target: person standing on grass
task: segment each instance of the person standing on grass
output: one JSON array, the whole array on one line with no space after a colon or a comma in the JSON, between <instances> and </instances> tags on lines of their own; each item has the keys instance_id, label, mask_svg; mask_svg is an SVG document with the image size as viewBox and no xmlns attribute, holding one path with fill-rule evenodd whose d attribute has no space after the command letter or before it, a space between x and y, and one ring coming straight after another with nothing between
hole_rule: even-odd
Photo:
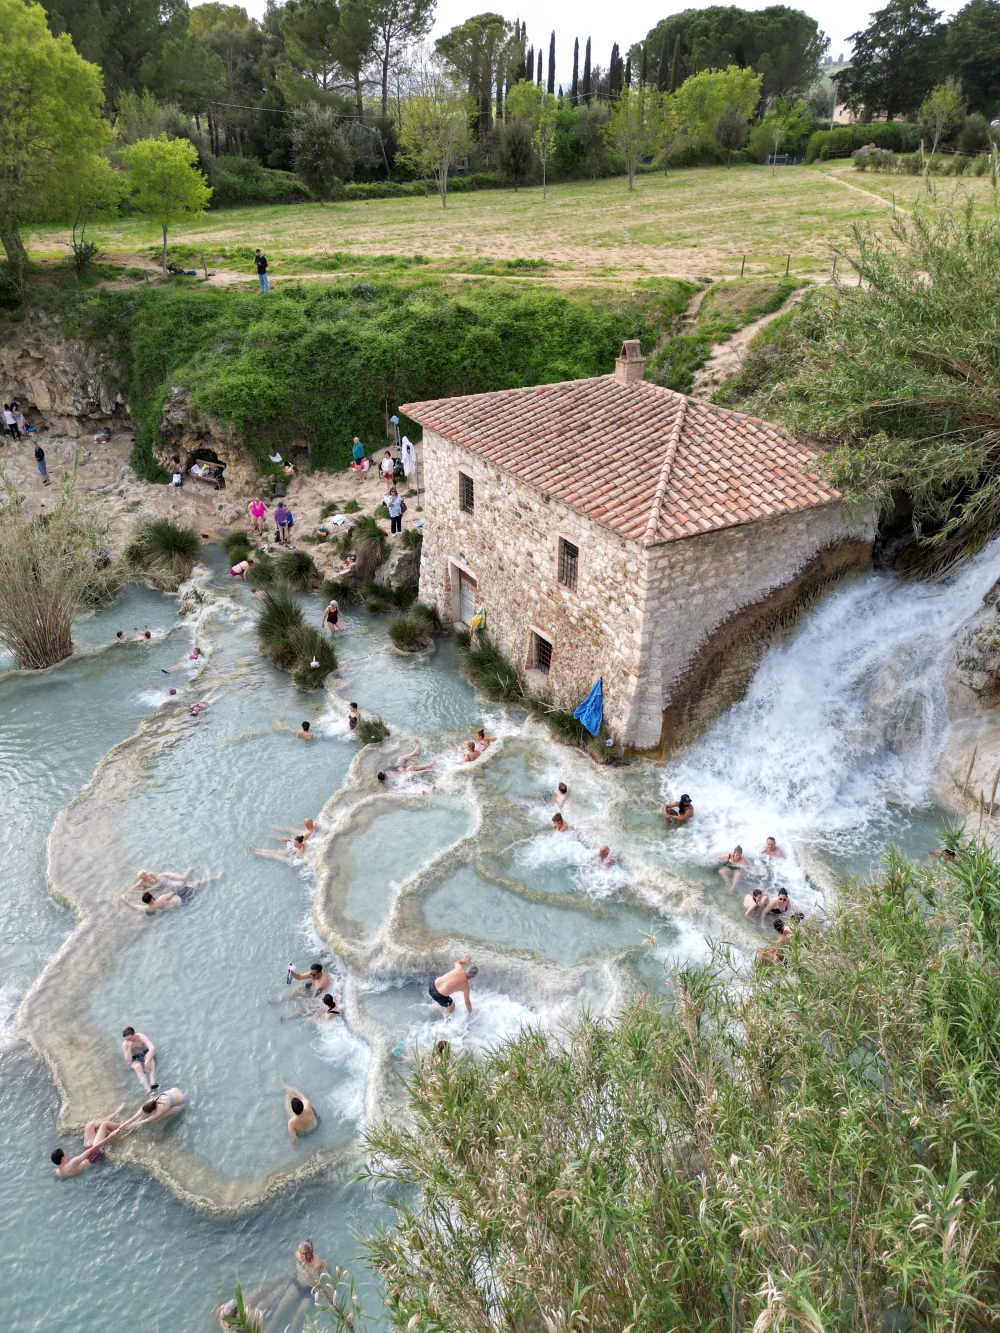
<instances>
[{"instance_id":1,"label":"person standing on grass","mask_svg":"<svg viewBox=\"0 0 1000 1333\"><path fill-rule=\"evenodd\" d=\"M392 486L385 502L390 519L390 536L402 532L402 516L405 509L404 501L398 494L396 487Z\"/></svg>"},{"instance_id":2,"label":"person standing on grass","mask_svg":"<svg viewBox=\"0 0 1000 1333\"><path fill-rule=\"evenodd\" d=\"M45 486L51 485L47 473L47 466L44 451L40 444L34 448L34 455L39 473Z\"/></svg>"},{"instance_id":3,"label":"person standing on grass","mask_svg":"<svg viewBox=\"0 0 1000 1333\"><path fill-rule=\"evenodd\" d=\"M259 248L255 250L255 264L259 282L260 290L262 294L269 292L268 266L268 261L266 257Z\"/></svg>"}]
</instances>

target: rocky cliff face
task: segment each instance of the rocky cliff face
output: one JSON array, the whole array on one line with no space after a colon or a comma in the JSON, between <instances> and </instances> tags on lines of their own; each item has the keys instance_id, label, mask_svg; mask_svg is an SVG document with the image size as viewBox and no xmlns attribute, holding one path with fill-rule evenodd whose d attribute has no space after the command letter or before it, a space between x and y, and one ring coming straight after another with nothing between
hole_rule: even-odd
<instances>
[{"instance_id":1,"label":"rocky cliff face","mask_svg":"<svg viewBox=\"0 0 1000 1333\"><path fill-rule=\"evenodd\" d=\"M107 424L123 423L128 415L121 369L103 352L79 340L67 338L57 322L33 310L21 324L8 325L0 337L0 393L4 402L17 397L30 419L33 408L54 431L76 436Z\"/></svg>"}]
</instances>

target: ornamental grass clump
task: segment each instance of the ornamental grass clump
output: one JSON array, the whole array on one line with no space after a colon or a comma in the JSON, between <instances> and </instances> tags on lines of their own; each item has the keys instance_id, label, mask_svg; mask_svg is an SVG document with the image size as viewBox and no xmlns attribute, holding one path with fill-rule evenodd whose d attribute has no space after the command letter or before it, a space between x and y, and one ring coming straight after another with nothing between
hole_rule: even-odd
<instances>
[{"instance_id":1,"label":"ornamental grass clump","mask_svg":"<svg viewBox=\"0 0 1000 1333\"><path fill-rule=\"evenodd\" d=\"M279 585L265 591L257 616L256 628L262 650L279 669L291 672L296 685L304 689L318 688L329 673L336 669L337 661L333 645L316 627L307 625L301 605L289 589Z\"/></svg>"},{"instance_id":2,"label":"ornamental grass clump","mask_svg":"<svg viewBox=\"0 0 1000 1333\"><path fill-rule=\"evenodd\" d=\"M265 553L261 552L256 554L254 566L247 571L246 579L258 588L270 588L275 584L277 576L276 571L276 561Z\"/></svg>"},{"instance_id":3,"label":"ornamental grass clump","mask_svg":"<svg viewBox=\"0 0 1000 1333\"><path fill-rule=\"evenodd\" d=\"M906 863L894 852L872 884L850 884L826 916L793 924L782 962L769 964L716 943L710 965L681 967L667 976L668 1005L646 998L607 1020L584 1015L571 1036L524 1029L479 1060L436 1051L418 1061L409 1082L410 1121L378 1124L367 1135L368 1172L382 1196L394 1198L395 1225L370 1235L366 1248L386 1288L392 1326L414 1330L581 1329L660 1333L668 1329L857 1333L895 1328L934 1333L993 1328L1000 1295L1000 1143L995 1116L1000 1090L1000 866L987 848L964 839L953 862L931 868Z\"/></svg>"},{"instance_id":4,"label":"ornamental grass clump","mask_svg":"<svg viewBox=\"0 0 1000 1333\"><path fill-rule=\"evenodd\" d=\"M175 524L171 520L163 518L141 520L124 554L127 561L151 586L166 591L174 591L189 578L200 556L200 540L194 528Z\"/></svg>"},{"instance_id":5,"label":"ornamental grass clump","mask_svg":"<svg viewBox=\"0 0 1000 1333\"><path fill-rule=\"evenodd\" d=\"M472 637L466 632L458 632L455 639L463 653L465 669L473 683L492 702L524 703L524 689L519 673L485 632Z\"/></svg>"},{"instance_id":6,"label":"ornamental grass clump","mask_svg":"<svg viewBox=\"0 0 1000 1333\"><path fill-rule=\"evenodd\" d=\"M109 536L108 525L100 512L76 491L75 478L56 491L56 503L51 513L30 518L24 514L17 488L0 472L7 500L0 512L0 642L20 669L38 669L50 666L72 655L72 619L81 609L113 599L127 580L128 568L124 563L105 557Z\"/></svg>"},{"instance_id":7,"label":"ornamental grass clump","mask_svg":"<svg viewBox=\"0 0 1000 1333\"><path fill-rule=\"evenodd\" d=\"M435 608L416 602L408 611L392 620L388 627L388 634L394 646L402 652L417 652L425 650L431 643L433 634L441 628L440 618Z\"/></svg>"},{"instance_id":8,"label":"ornamental grass clump","mask_svg":"<svg viewBox=\"0 0 1000 1333\"><path fill-rule=\"evenodd\" d=\"M301 591L307 591L318 582L319 576L313 559L308 553L300 551L284 551L275 558L274 565L276 579L287 587Z\"/></svg>"},{"instance_id":9,"label":"ornamental grass clump","mask_svg":"<svg viewBox=\"0 0 1000 1333\"><path fill-rule=\"evenodd\" d=\"M337 668L336 652L329 637L325 636L316 627L306 625L294 631L290 641L296 655L292 673L293 682L300 689L313 690L321 687L326 677Z\"/></svg>"},{"instance_id":10,"label":"ornamental grass clump","mask_svg":"<svg viewBox=\"0 0 1000 1333\"><path fill-rule=\"evenodd\" d=\"M254 549L251 537L245 530L236 530L225 535L222 540L222 544L233 564L248 558L250 551Z\"/></svg>"},{"instance_id":11,"label":"ornamental grass clump","mask_svg":"<svg viewBox=\"0 0 1000 1333\"><path fill-rule=\"evenodd\" d=\"M364 515L356 520L351 534L354 551L357 557L355 576L363 581L372 579L379 566L389 557L390 547L388 535L372 515Z\"/></svg>"},{"instance_id":12,"label":"ornamental grass clump","mask_svg":"<svg viewBox=\"0 0 1000 1333\"><path fill-rule=\"evenodd\" d=\"M325 579L321 584L318 590L320 597L328 601L335 600L341 609L357 607L364 601L362 589L353 579L338 580L330 579Z\"/></svg>"},{"instance_id":13,"label":"ornamental grass clump","mask_svg":"<svg viewBox=\"0 0 1000 1333\"><path fill-rule=\"evenodd\" d=\"M389 737L390 733L388 728L380 717L362 718L359 722L357 729L357 734L362 745L377 744Z\"/></svg>"}]
</instances>

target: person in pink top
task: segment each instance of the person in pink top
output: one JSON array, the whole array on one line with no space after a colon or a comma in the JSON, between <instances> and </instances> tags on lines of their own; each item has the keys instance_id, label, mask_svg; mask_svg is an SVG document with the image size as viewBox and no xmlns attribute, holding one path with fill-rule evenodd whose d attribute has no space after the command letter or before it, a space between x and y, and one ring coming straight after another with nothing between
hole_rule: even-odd
<instances>
[{"instance_id":1,"label":"person in pink top","mask_svg":"<svg viewBox=\"0 0 1000 1333\"><path fill-rule=\"evenodd\" d=\"M258 533L264 533L267 510L267 506L259 496L248 504L249 519L249 529Z\"/></svg>"}]
</instances>

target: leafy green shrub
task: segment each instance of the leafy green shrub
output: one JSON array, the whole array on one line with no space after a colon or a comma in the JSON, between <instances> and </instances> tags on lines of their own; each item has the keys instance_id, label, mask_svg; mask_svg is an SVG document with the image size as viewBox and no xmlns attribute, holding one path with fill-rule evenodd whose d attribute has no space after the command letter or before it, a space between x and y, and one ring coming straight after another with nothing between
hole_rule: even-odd
<instances>
[{"instance_id":1,"label":"leafy green shrub","mask_svg":"<svg viewBox=\"0 0 1000 1333\"><path fill-rule=\"evenodd\" d=\"M355 607L360 605L364 599L362 590L358 583L351 579L339 580L325 579L321 584L318 590L320 596L326 601L335 600L342 609Z\"/></svg>"},{"instance_id":2,"label":"leafy green shrub","mask_svg":"<svg viewBox=\"0 0 1000 1333\"><path fill-rule=\"evenodd\" d=\"M358 723L357 734L362 745L377 744L388 737L391 733L381 718L376 717L372 718L362 718Z\"/></svg>"},{"instance_id":3,"label":"leafy green shrub","mask_svg":"<svg viewBox=\"0 0 1000 1333\"><path fill-rule=\"evenodd\" d=\"M414 528L404 530L401 535L402 545L405 549L418 549L422 546L423 536L422 532Z\"/></svg>"},{"instance_id":4,"label":"leafy green shrub","mask_svg":"<svg viewBox=\"0 0 1000 1333\"><path fill-rule=\"evenodd\" d=\"M337 657L332 641L314 626L304 625L295 630L291 637L291 645L295 653L295 662L292 671L293 682L299 689L308 690L320 688L327 675L337 669Z\"/></svg>"},{"instance_id":5,"label":"leafy green shrub","mask_svg":"<svg viewBox=\"0 0 1000 1333\"><path fill-rule=\"evenodd\" d=\"M176 525L166 518L144 520L139 525L124 552L126 561L149 580L154 586L167 590L174 590L189 577L200 556L201 544L195 528Z\"/></svg>"},{"instance_id":6,"label":"leafy green shrub","mask_svg":"<svg viewBox=\"0 0 1000 1333\"><path fill-rule=\"evenodd\" d=\"M318 581L318 573L313 559L307 552L286 550L274 559L274 568L277 579L289 587L305 592Z\"/></svg>"},{"instance_id":7,"label":"leafy green shrub","mask_svg":"<svg viewBox=\"0 0 1000 1333\"><path fill-rule=\"evenodd\" d=\"M336 502L327 502L321 508L319 514L319 519L321 522L332 516L342 512L340 505Z\"/></svg>"},{"instance_id":8,"label":"leafy green shrub","mask_svg":"<svg viewBox=\"0 0 1000 1333\"><path fill-rule=\"evenodd\" d=\"M670 279L649 280L626 292L589 288L575 293L525 284L450 284L438 274L412 285L389 275L367 282L363 294L351 280L277 286L265 304L253 293L209 286L111 289L105 287L69 298L63 320L74 333L105 348L125 370L125 390L138 431L132 464L145 480L170 480L154 459L163 407L171 384L188 385L193 409L232 429L259 466L294 433L308 445L316 468L345 467L354 433L375 437L384 423L383 383L390 383L399 402L543 383L608 373L624 338L639 338L646 347L655 346L695 290L692 284Z\"/></svg>"},{"instance_id":9,"label":"leafy green shrub","mask_svg":"<svg viewBox=\"0 0 1000 1333\"><path fill-rule=\"evenodd\" d=\"M963 154L975 154L989 151L993 145L990 135L990 124L984 116L977 114L973 114L966 117L958 134L956 144L958 151Z\"/></svg>"},{"instance_id":10,"label":"leafy green shrub","mask_svg":"<svg viewBox=\"0 0 1000 1333\"><path fill-rule=\"evenodd\" d=\"M343 503L342 512L346 515L350 515L359 512L361 507L357 500L353 499L350 499Z\"/></svg>"},{"instance_id":11,"label":"leafy green shrub","mask_svg":"<svg viewBox=\"0 0 1000 1333\"><path fill-rule=\"evenodd\" d=\"M269 204L280 205L312 202L312 196L303 182L293 173L262 167L252 159L225 157L220 160L220 165L213 182L213 193L209 205L211 209L235 208Z\"/></svg>"},{"instance_id":12,"label":"leafy green shrub","mask_svg":"<svg viewBox=\"0 0 1000 1333\"><path fill-rule=\"evenodd\" d=\"M898 153L914 151L918 146L920 138L919 126L895 121L837 126L834 130L818 130L811 135L806 152L806 161L811 163L817 160L847 156L857 149L869 144Z\"/></svg>"}]
</instances>

